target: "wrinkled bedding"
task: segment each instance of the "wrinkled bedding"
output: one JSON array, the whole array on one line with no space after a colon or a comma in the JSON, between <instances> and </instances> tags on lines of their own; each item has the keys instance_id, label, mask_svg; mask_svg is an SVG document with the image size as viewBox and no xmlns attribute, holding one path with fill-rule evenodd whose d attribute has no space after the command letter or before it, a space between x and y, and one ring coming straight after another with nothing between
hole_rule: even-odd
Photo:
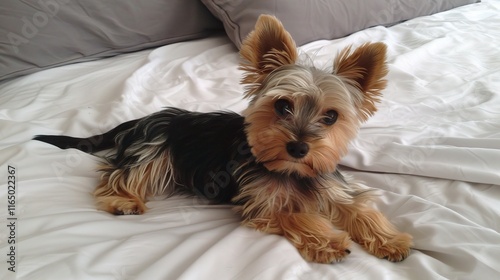
<instances>
[{"instance_id":1,"label":"wrinkled bedding","mask_svg":"<svg viewBox=\"0 0 500 280\"><path fill-rule=\"evenodd\" d=\"M382 40L388 45L389 82L378 112L362 128L339 168L380 191L374 203L398 228L413 235L415 246L410 256L403 262L393 263L373 257L354 244L351 255L341 263L326 265L305 262L289 242L279 236L263 234L239 225L239 220L228 205L208 205L197 198L175 197L148 202L149 212L139 216L115 216L96 210L91 192L100 178L95 170L97 157L74 150L64 150L29 139L38 134L61 134L82 137L104 132L125 121L144 116L169 105L202 112L218 110L242 111L248 102L242 98L238 51L224 35L175 44L101 60L58 67L0 83L0 214L2 221L0 279L19 279L500 279L500 0L486 0L479 3L412 20L390 27L376 27L361 31L341 39L315 41L299 48L320 67L328 67L337 53L346 45ZM12 194L8 176L15 176L15 202L8 202ZM11 248L15 244L15 273L9 270ZM16 228L12 232L8 226L13 221Z\"/></svg>"}]
</instances>

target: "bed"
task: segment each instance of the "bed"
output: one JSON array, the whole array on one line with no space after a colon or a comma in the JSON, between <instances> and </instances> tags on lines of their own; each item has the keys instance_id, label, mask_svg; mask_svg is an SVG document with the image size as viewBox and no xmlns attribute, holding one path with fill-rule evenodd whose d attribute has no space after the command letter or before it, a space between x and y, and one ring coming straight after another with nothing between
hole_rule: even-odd
<instances>
[{"instance_id":1,"label":"bed","mask_svg":"<svg viewBox=\"0 0 500 280\"><path fill-rule=\"evenodd\" d=\"M135 43L130 35L103 28L104 20L116 15L109 8L96 29L86 29L86 36L59 38L50 32L63 32L51 25L70 20L64 28L82 27L83 19L65 18L64 13L78 8L91 17L97 11L86 6L98 1L53 1L44 1L44 9L15 13L19 7L0 9L4 21L20 20L16 30L2 29L0 100L0 151L1 279L500 279L500 0L466 1L451 7L440 1L428 1L440 6L403 18L392 18L405 14L382 8L372 19L360 23L358 17L346 17L354 23L335 34L323 34L336 28L296 30L292 20L281 14L278 0L270 7L245 7L244 1L169 1L188 8L195 23L181 26L193 29L166 39L142 32ZM317 65L328 66L342 47L380 40L388 45L388 85L378 111L362 128L339 168L379 191L375 205L399 228L414 236L414 248L407 259L397 264L378 259L353 244L350 256L342 262L329 265L305 262L292 245L280 236L264 234L241 226L230 205L210 205L196 198L175 196L148 202L149 212L136 216L116 216L96 210L91 192L97 183L96 157L73 149L63 150L31 139L36 134L61 134L84 137L103 132L125 121L141 117L169 106L204 112L219 110L242 111L246 106L240 79L238 47L253 19L249 11L255 14L268 11L283 19L285 26L290 26L302 52L313 58ZM91 51L69 47L72 40L95 40L90 35L121 41L120 49L106 44ZM348 7L331 0L345 16L359 11L360 6ZM157 32L161 24L147 20L148 32ZM42 59L29 57L36 51L45 51ZM174 11L160 20L165 21L181 13ZM137 9L146 17L151 17L151 11ZM65 48L54 53L47 48ZM139 33L127 26L126 32ZM303 10L314 16L312 8ZM50 40L45 45L35 40ZM157 4L163 1L143 1Z\"/></svg>"}]
</instances>

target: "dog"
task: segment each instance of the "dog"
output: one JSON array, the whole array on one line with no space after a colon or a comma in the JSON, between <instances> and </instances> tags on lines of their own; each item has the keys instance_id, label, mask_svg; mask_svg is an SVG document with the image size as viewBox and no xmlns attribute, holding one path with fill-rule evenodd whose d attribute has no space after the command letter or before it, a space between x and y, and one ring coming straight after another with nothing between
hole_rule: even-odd
<instances>
[{"instance_id":1,"label":"dog","mask_svg":"<svg viewBox=\"0 0 500 280\"><path fill-rule=\"evenodd\" d=\"M365 43L357 48L347 47L338 54L333 63L333 70L325 71L298 63L298 51L292 38L277 18L269 15L261 15L252 31L243 42L240 52L242 59L240 67L244 74L241 81L245 86L245 96L250 101L242 115L230 112L197 113L175 108L168 108L136 120L128 121L103 134L85 138L62 136L38 135L34 139L52 144L63 149L75 148L91 154L108 149L112 151L100 167L102 177L94 192L98 209L117 215L143 214L147 209L146 202L149 197L161 194L182 194L197 195L215 203L231 203L241 217L243 225L266 233L284 236L296 247L305 260L320 263L331 263L340 261L348 255L351 241L356 242L373 255L395 262L402 261L410 254L413 239L409 234L398 231L383 214L368 205L372 195L371 189L341 174L337 167L342 157L346 154L349 142L356 136L361 124L374 114L383 90L386 86L386 45L382 43Z\"/></svg>"}]
</instances>

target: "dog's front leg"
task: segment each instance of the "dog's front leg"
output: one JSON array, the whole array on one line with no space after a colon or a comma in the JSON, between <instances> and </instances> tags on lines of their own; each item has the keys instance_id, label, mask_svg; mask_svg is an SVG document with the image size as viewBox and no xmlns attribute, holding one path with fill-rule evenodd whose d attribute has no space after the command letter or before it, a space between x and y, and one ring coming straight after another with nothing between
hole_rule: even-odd
<instances>
[{"instance_id":1,"label":"dog's front leg","mask_svg":"<svg viewBox=\"0 0 500 280\"><path fill-rule=\"evenodd\" d=\"M331 220L334 225L348 232L351 236L352 240L359 244L372 254L380 258L387 259L394 262L402 261L409 255L412 244L412 238L409 234L398 231L388 220L382 213L366 205L366 198L362 195L358 197L354 197L352 203L348 204L336 203L330 203L330 210Z\"/></svg>"},{"instance_id":2,"label":"dog's front leg","mask_svg":"<svg viewBox=\"0 0 500 280\"><path fill-rule=\"evenodd\" d=\"M338 231L334 230L330 221L324 217L318 214L304 213L277 213L266 217L256 217L249 219L244 219L243 224L249 227L268 233L281 235L288 239L299 251L305 260L320 263L331 263L340 261L351 252L348 249L350 242L350 238L346 232Z\"/></svg>"}]
</instances>

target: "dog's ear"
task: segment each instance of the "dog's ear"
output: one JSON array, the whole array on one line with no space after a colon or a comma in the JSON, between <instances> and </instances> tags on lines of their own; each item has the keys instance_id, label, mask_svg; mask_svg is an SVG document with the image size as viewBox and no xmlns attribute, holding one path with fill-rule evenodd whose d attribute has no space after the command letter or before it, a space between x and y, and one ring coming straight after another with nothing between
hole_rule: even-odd
<instances>
[{"instance_id":1,"label":"dog's ear","mask_svg":"<svg viewBox=\"0 0 500 280\"><path fill-rule=\"evenodd\" d=\"M298 55L295 43L290 34L284 28L282 24L276 17L268 15L261 15L257 21L254 29L246 38L241 45L240 54L244 61L240 65L240 70L246 71L240 83L247 85L245 96L251 96L258 89L262 82L269 73L281 66L290 64L294 64L297 59Z\"/></svg>"},{"instance_id":2,"label":"dog's ear","mask_svg":"<svg viewBox=\"0 0 500 280\"><path fill-rule=\"evenodd\" d=\"M375 103L379 102L382 90L385 89L387 81L384 78L388 72L386 61L387 46L383 43L367 43L359 47L352 51L350 46L340 52L334 62L333 74L346 78L352 85L360 90L363 95L359 105L360 117L362 121L366 121L377 109Z\"/></svg>"}]
</instances>

